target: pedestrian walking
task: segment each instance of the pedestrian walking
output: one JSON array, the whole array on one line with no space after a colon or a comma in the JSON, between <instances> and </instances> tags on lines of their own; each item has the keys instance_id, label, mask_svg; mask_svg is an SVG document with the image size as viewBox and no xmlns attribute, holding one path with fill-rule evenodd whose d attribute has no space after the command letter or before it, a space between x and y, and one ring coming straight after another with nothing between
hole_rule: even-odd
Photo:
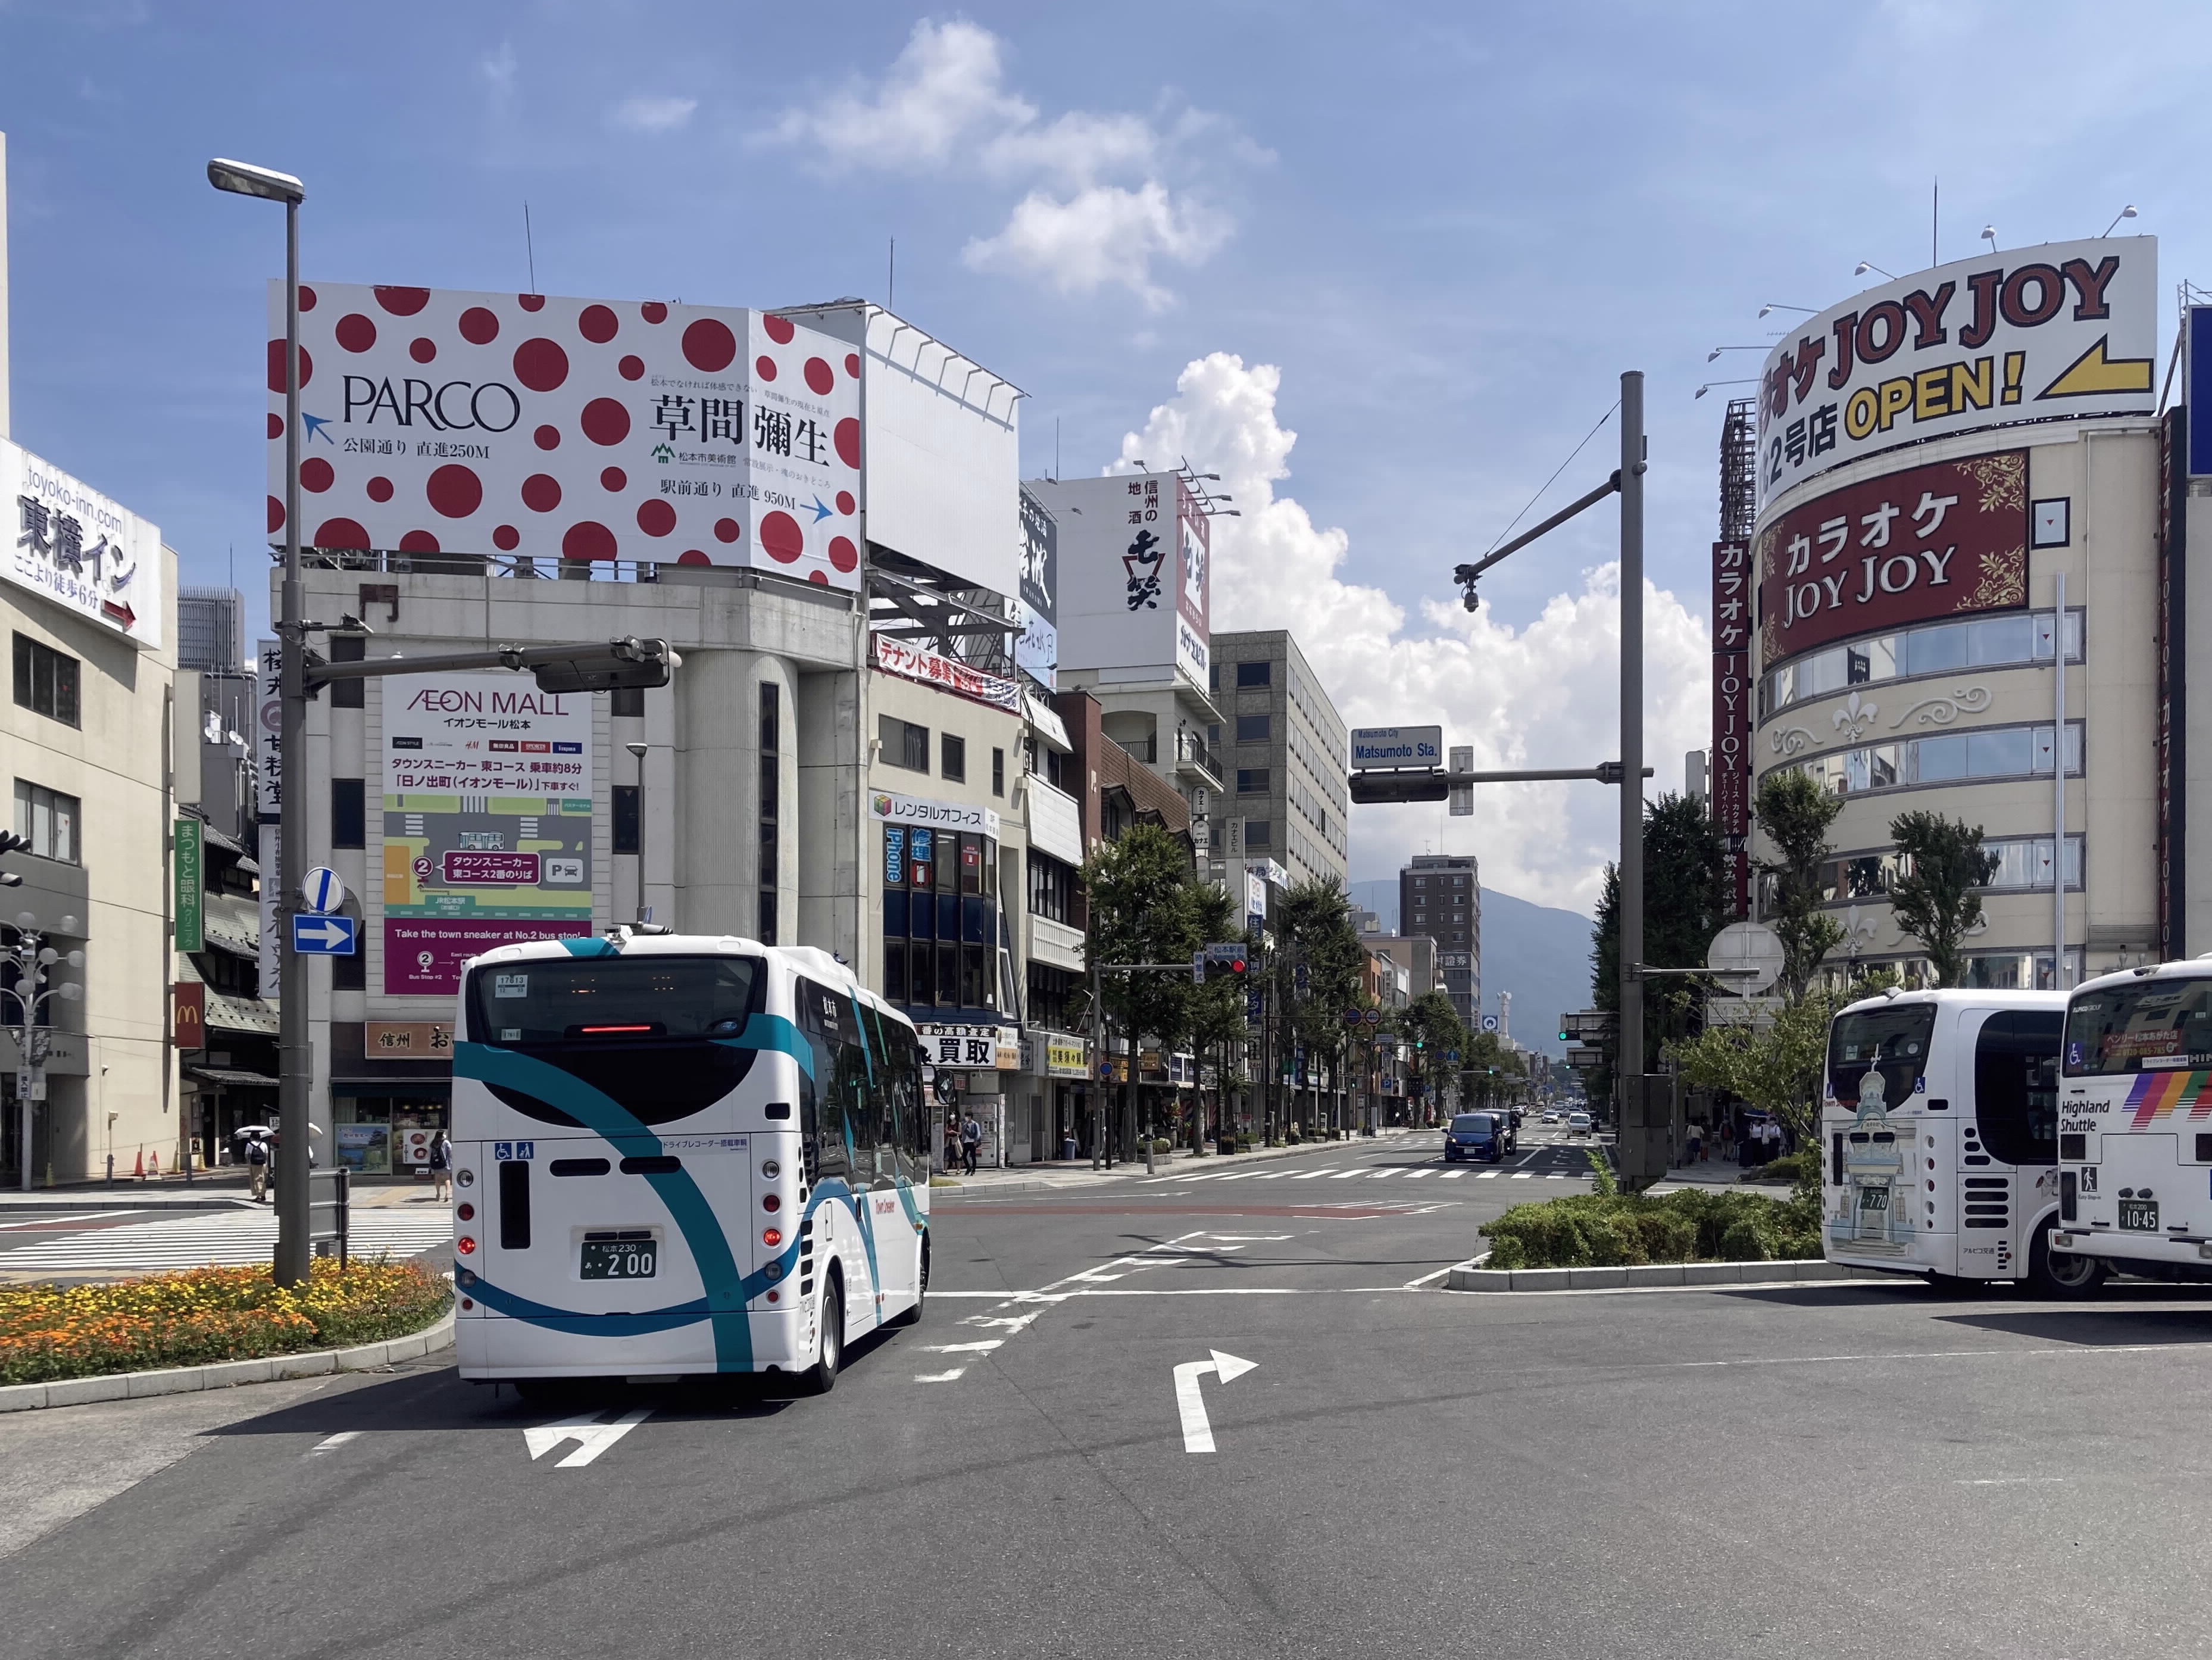
<instances>
[{"instance_id":1,"label":"pedestrian walking","mask_svg":"<svg viewBox=\"0 0 2212 1660\"><path fill-rule=\"evenodd\" d=\"M441 1128L434 1136L428 1150L428 1162L434 1185L434 1202L450 1201L452 1195L452 1144L446 1132Z\"/></svg>"},{"instance_id":2,"label":"pedestrian walking","mask_svg":"<svg viewBox=\"0 0 2212 1660\"><path fill-rule=\"evenodd\" d=\"M253 1202L266 1202L269 1183L269 1152L265 1141L258 1137L248 1140L245 1157L248 1165L251 1197Z\"/></svg>"},{"instance_id":3,"label":"pedestrian walking","mask_svg":"<svg viewBox=\"0 0 2212 1660\"><path fill-rule=\"evenodd\" d=\"M960 1130L960 1148L965 1172L971 1175L976 1172L982 1134L981 1126L971 1110L963 1122Z\"/></svg>"},{"instance_id":4,"label":"pedestrian walking","mask_svg":"<svg viewBox=\"0 0 2212 1660\"><path fill-rule=\"evenodd\" d=\"M1702 1127L1693 1122L1688 1128L1686 1140L1686 1164L1697 1164L1703 1157L1703 1136Z\"/></svg>"}]
</instances>

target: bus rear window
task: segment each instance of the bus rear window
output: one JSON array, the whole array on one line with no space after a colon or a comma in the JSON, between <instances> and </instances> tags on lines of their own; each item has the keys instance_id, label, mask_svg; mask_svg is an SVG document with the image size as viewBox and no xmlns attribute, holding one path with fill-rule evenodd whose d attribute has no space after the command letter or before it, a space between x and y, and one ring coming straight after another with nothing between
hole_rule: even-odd
<instances>
[{"instance_id":1,"label":"bus rear window","mask_svg":"<svg viewBox=\"0 0 2212 1660\"><path fill-rule=\"evenodd\" d=\"M759 1006L763 962L755 958L642 956L539 959L483 967L470 977L470 1037L473 1041L501 1047L534 1048L549 1044L633 1044L736 1037Z\"/></svg>"},{"instance_id":2,"label":"bus rear window","mask_svg":"<svg viewBox=\"0 0 2212 1660\"><path fill-rule=\"evenodd\" d=\"M2142 1070L2212 1067L2212 978L2152 978L2077 994L2069 1005L2066 1018L2063 1072L2070 1077L2134 1073Z\"/></svg>"},{"instance_id":3,"label":"bus rear window","mask_svg":"<svg viewBox=\"0 0 2212 1660\"><path fill-rule=\"evenodd\" d=\"M1906 1003L1839 1015L1832 1026L1828 1054L1829 1090L1840 1104L1889 1110L1899 1105L1918 1087L1925 1072L1936 1011L1933 1004Z\"/></svg>"}]
</instances>

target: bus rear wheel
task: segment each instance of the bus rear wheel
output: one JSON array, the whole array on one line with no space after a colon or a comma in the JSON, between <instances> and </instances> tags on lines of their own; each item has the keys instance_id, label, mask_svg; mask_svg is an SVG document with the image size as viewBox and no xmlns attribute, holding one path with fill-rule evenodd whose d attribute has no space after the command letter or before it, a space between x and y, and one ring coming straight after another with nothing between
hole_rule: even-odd
<instances>
[{"instance_id":1,"label":"bus rear wheel","mask_svg":"<svg viewBox=\"0 0 2212 1660\"><path fill-rule=\"evenodd\" d=\"M817 1362L801 1375L805 1392L817 1395L828 1394L834 1388L842 1362L844 1322L843 1302L841 1280L833 1274L824 1286L820 1308L821 1336Z\"/></svg>"},{"instance_id":2,"label":"bus rear wheel","mask_svg":"<svg viewBox=\"0 0 2212 1660\"><path fill-rule=\"evenodd\" d=\"M2047 1225L2037 1232L2031 1250L2028 1285L2033 1294L2046 1298L2069 1299L2093 1297L2099 1294L2108 1271L2103 1261L2088 1256L2053 1250L2051 1243L2054 1227Z\"/></svg>"}]
</instances>

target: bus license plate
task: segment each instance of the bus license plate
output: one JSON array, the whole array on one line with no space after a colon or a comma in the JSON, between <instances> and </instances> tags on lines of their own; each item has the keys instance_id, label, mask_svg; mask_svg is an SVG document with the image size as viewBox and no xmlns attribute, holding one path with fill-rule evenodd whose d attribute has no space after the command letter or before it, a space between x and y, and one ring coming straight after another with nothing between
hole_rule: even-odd
<instances>
[{"instance_id":1,"label":"bus license plate","mask_svg":"<svg viewBox=\"0 0 2212 1660\"><path fill-rule=\"evenodd\" d=\"M657 1277L657 1241L648 1235L633 1237L586 1238L581 1248L580 1276L586 1280L640 1279Z\"/></svg>"},{"instance_id":2,"label":"bus license plate","mask_svg":"<svg viewBox=\"0 0 2212 1660\"><path fill-rule=\"evenodd\" d=\"M2159 1207L2156 1201L2124 1199L2118 1201L2118 1223L2121 1230L2153 1232L2159 1229Z\"/></svg>"}]
</instances>

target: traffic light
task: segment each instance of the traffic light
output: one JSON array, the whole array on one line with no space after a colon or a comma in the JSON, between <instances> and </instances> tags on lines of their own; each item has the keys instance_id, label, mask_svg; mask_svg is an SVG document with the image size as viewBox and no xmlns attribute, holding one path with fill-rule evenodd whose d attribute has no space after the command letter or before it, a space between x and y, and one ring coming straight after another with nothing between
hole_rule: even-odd
<instances>
[{"instance_id":1,"label":"traffic light","mask_svg":"<svg viewBox=\"0 0 2212 1660\"><path fill-rule=\"evenodd\" d=\"M1194 963L1200 983L1205 983L1218 975L1230 976L1242 981L1248 969L1247 951L1242 941L1209 943Z\"/></svg>"}]
</instances>

